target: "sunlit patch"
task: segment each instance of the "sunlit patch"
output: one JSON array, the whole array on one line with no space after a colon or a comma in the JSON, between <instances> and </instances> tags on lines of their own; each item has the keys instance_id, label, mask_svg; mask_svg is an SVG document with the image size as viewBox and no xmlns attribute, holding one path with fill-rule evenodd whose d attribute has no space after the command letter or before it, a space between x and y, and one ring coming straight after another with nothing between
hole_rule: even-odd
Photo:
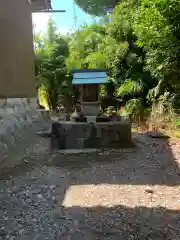
<instances>
[{"instance_id":1,"label":"sunlit patch","mask_svg":"<svg viewBox=\"0 0 180 240\"><path fill-rule=\"evenodd\" d=\"M147 187L147 185L121 185L115 184L117 185L107 184L99 184L95 185L80 185L70 186L67 190L62 205L65 207L71 207L75 206L84 207L94 207L99 206L111 208L117 206L126 206L132 208L139 207L139 206L152 208L161 207L166 208L168 205L168 209L179 210L180 202L180 191L175 187L168 187L156 185ZM174 199L174 191L177 191L176 199ZM151 188L151 192L146 190ZM166 191L163 189L166 188Z\"/></svg>"},{"instance_id":2,"label":"sunlit patch","mask_svg":"<svg viewBox=\"0 0 180 240\"><path fill-rule=\"evenodd\" d=\"M33 13L32 16L33 24L34 28L34 32L36 33L38 32L42 32L44 33L46 31L47 27L48 21L52 16L52 14L44 13L46 14L40 13ZM58 27L57 30L57 32L62 34L66 34L71 31L68 28L64 27Z\"/></svg>"},{"instance_id":3,"label":"sunlit patch","mask_svg":"<svg viewBox=\"0 0 180 240\"><path fill-rule=\"evenodd\" d=\"M43 31L45 30L47 26L48 20L49 19L51 15L49 14L35 13L34 12L32 16L33 20L33 24L35 27L35 32Z\"/></svg>"}]
</instances>

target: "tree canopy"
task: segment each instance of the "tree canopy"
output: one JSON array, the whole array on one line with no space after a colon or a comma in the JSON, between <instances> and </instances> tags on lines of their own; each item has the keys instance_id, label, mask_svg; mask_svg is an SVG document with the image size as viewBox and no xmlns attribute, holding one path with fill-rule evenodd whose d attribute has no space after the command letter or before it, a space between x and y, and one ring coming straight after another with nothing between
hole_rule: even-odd
<instances>
[{"instance_id":1,"label":"tree canopy","mask_svg":"<svg viewBox=\"0 0 180 240\"><path fill-rule=\"evenodd\" d=\"M38 82L37 81L38 86L44 86L47 92L49 104L52 109L56 109L60 96L63 95L65 96L69 90L68 88L70 83L69 78L67 74L66 67L66 59L69 53L67 38L56 33L56 27L55 22L51 19L49 19L47 29L46 35L42 37L40 33L36 34L35 38L35 42L36 64L36 75Z\"/></svg>"},{"instance_id":2,"label":"tree canopy","mask_svg":"<svg viewBox=\"0 0 180 240\"><path fill-rule=\"evenodd\" d=\"M120 0L74 0L76 4L86 12L86 13L98 16L101 16L109 12L113 12L112 11L118 2L122 1Z\"/></svg>"},{"instance_id":3,"label":"tree canopy","mask_svg":"<svg viewBox=\"0 0 180 240\"><path fill-rule=\"evenodd\" d=\"M180 63L180 0L143 0L139 1L133 0L119 2L115 1L92 1L75 0L79 5L91 14L102 14L112 7L115 7L111 15L107 15L104 19L89 25L85 25L70 35L66 36L62 36L55 34L55 25L49 23L47 36L44 38L37 34L35 40L37 60L40 60L40 70L39 74L42 79L46 78L52 84L51 89L55 89L63 93L62 88L64 83L71 89L69 74L72 68L109 68L109 77L113 83L113 87L110 92L109 85L101 87L101 95L105 96L109 95L116 100L120 99L125 102L127 108L133 110L141 107L145 108L151 106L153 102L163 98L161 96L168 96L168 100L174 102L177 108L180 98L179 94L180 86L180 71L179 67Z\"/></svg>"}]
</instances>

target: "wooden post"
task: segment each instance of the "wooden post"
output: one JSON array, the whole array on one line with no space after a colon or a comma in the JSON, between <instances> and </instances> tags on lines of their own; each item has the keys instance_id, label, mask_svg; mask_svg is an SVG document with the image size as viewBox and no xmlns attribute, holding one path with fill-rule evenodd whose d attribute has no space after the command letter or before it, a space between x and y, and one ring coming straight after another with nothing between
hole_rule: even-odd
<instances>
[{"instance_id":1,"label":"wooden post","mask_svg":"<svg viewBox=\"0 0 180 240\"><path fill-rule=\"evenodd\" d=\"M83 89L83 85L80 85L80 100L83 104L83 93L84 93Z\"/></svg>"},{"instance_id":2,"label":"wooden post","mask_svg":"<svg viewBox=\"0 0 180 240\"><path fill-rule=\"evenodd\" d=\"M98 85L98 102L100 102L100 85Z\"/></svg>"}]
</instances>

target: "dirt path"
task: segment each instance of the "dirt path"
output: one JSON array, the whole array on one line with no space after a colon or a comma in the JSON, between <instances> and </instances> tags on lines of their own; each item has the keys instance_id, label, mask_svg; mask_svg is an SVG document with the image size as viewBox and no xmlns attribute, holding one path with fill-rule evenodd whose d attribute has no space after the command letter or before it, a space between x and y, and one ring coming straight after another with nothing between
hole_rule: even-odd
<instances>
[{"instance_id":1,"label":"dirt path","mask_svg":"<svg viewBox=\"0 0 180 240\"><path fill-rule=\"evenodd\" d=\"M19 166L1 168L0 180L0 239L34 240L47 239L55 239L94 240L103 239L107 240L146 239L161 240L180 239L180 173L179 169L180 159L180 141L164 139L152 139L145 135L134 133L133 138L135 145L133 149L108 150L98 153L74 155L64 155L56 153L50 154L47 139L41 139L28 156L24 156Z\"/></svg>"}]
</instances>

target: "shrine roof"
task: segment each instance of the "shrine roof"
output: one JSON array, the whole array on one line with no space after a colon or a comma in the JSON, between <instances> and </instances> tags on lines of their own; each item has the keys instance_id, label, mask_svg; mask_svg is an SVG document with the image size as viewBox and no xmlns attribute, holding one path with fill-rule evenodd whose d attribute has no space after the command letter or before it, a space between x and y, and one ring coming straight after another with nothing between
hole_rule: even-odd
<instances>
[{"instance_id":1,"label":"shrine roof","mask_svg":"<svg viewBox=\"0 0 180 240\"><path fill-rule=\"evenodd\" d=\"M73 79L72 84L103 84L108 82L107 74L107 70L105 69L81 69L79 70L74 70L72 71L73 75Z\"/></svg>"}]
</instances>

